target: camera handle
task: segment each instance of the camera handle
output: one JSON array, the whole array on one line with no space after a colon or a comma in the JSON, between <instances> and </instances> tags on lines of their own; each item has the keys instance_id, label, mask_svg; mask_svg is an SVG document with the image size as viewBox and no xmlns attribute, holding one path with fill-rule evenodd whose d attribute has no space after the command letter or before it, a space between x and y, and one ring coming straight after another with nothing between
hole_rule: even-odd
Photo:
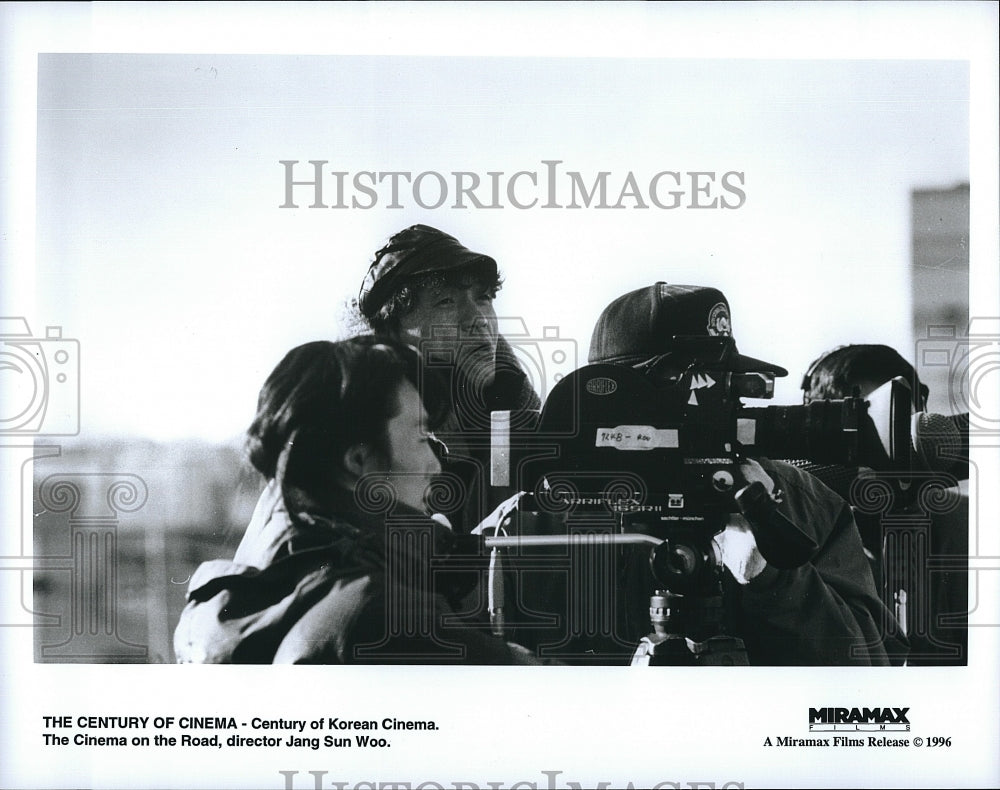
<instances>
[{"instance_id":1,"label":"camera handle","mask_svg":"<svg viewBox=\"0 0 1000 790\"><path fill-rule=\"evenodd\" d=\"M780 495L772 497L761 482L755 481L736 493L735 498L741 512L749 523L761 554L767 562L779 569L793 569L806 563L818 551L818 545L812 536L778 510Z\"/></svg>"}]
</instances>

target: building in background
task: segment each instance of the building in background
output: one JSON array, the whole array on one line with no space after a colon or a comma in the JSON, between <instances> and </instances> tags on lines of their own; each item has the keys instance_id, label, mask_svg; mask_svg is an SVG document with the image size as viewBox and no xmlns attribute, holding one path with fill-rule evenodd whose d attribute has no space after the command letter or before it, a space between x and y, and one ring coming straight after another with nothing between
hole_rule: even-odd
<instances>
[{"instance_id":1,"label":"building in background","mask_svg":"<svg viewBox=\"0 0 1000 790\"><path fill-rule=\"evenodd\" d=\"M948 414L957 409L951 392L954 386L964 387L950 379L962 367L951 364L935 364L921 358L920 351L928 345L935 346L962 341L969 325L969 260L970 198L969 183L961 183L949 189L917 189L912 192L911 209L911 280L913 315L913 334L916 341L916 362L920 376L930 389L929 411Z\"/></svg>"}]
</instances>

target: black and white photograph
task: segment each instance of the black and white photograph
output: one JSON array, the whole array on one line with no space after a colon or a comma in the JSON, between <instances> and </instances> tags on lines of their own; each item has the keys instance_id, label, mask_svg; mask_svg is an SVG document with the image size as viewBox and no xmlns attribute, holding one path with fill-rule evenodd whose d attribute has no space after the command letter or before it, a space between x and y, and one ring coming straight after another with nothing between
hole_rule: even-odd
<instances>
[{"instance_id":1,"label":"black and white photograph","mask_svg":"<svg viewBox=\"0 0 1000 790\"><path fill-rule=\"evenodd\" d=\"M0 465L4 484L0 563L0 786L16 788L228 788L917 787L994 787L999 781L1000 536L997 531L999 317L997 3L599 3L0 4L3 186L0 204Z\"/></svg>"}]
</instances>

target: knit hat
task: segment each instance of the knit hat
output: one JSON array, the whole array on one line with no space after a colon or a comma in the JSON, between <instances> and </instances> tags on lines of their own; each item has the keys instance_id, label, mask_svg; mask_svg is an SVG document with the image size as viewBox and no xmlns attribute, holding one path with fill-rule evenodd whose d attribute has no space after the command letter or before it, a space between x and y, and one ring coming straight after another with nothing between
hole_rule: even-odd
<instances>
[{"instance_id":1,"label":"knit hat","mask_svg":"<svg viewBox=\"0 0 1000 790\"><path fill-rule=\"evenodd\" d=\"M358 301L362 313L367 319L373 317L399 287L416 276L459 268L478 262L488 264L496 274L497 264L491 257L472 251L465 247L452 236L432 227L418 224L407 228L393 235L385 245L376 252L361 287Z\"/></svg>"}]
</instances>

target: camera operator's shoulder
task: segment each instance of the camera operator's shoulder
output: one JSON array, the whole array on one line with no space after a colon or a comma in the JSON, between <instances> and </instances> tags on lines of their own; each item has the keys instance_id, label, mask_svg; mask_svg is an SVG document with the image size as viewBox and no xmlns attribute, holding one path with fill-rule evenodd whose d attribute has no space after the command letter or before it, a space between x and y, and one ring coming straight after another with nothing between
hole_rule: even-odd
<instances>
[{"instance_id":1,"label":"camera operator's shoulder","mask_svg":"<svg viewBox=\"0 0 1000 790\"><path fill-rule=\"evenodd\" d=\"M821 541L840 525L853 522L849 505L843 498L811 473L785 461L761 458L757 460L775 482L775 486L783 492L783 501L779 507L793 521L800 524L810 524Z\"/></svg>"},{"instance_id":2,"label":"camera operator's shoulder","mask_svg":"<svg viewBox=\"0 0 1000 790\"><path fill-rule=\"evenodd\" d=\"M767 473L776 480L776 485L787 492L794 491L801 495L838 504L846 504L845 500L817 476L789 462L775 459L759 458L758 461Z\"/></svg>"}]
</instances>

